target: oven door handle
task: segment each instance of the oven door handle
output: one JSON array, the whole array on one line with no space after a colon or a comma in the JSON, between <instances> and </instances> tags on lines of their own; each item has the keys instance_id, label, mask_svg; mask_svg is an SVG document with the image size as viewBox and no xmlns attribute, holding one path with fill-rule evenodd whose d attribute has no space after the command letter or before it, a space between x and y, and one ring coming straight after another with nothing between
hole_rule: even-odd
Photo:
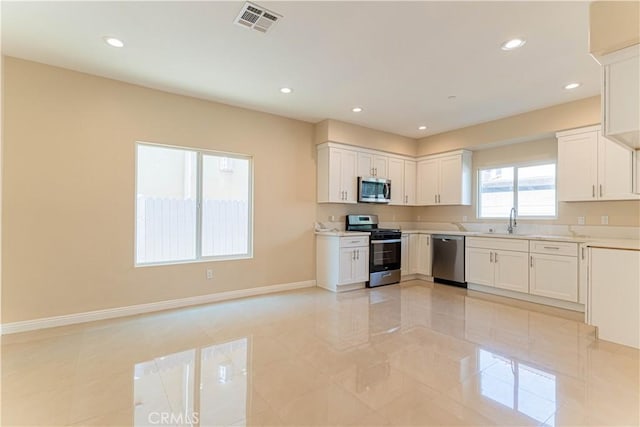
<instances>
[{"instance_id":1,"label":"oven door handle","mask_svg":"<svg viewBox=\"0 0 640 427\"><path fill-rule=\"evenodd\" d=\"M370 244L377 244L394 243L401 243L401 239L391 239L389 240L371 240Z\"/></svg>"}]
</instances>

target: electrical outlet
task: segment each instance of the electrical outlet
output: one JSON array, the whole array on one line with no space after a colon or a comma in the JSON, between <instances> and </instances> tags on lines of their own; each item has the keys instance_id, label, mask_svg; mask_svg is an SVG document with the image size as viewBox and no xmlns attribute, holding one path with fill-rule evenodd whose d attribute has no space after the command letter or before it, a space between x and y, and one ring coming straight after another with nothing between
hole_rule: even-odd
<instances>
[{"instance_id":1,"label":"electrical outlet","mask_svg":"<svg viewBox=\"0 0 640 427\"><path fill-rule=\"evenodd\" d=\"M329 217L329 221L334 222L336 221L336 219L335 215L330 215Z\"/></svg>"},{"instance_id":2,"label":"electrical outlet","mask_svg":"<svg viewBox=\"0 0 640 427\"><path fill-rule=\"evenodd\" d=\"M577 220L579 226L580 225L584 225L585 223L585 217L583 216L579 216Z\"/></svg>"},{"instance_id":3,"label":"electrical outlet","mask_svg":"<svg viewBox=\"0 0 640 427\"><path fill-rule=\"evenodd\" d=\"M608 215L605 215L601 216L601 224L604 225L608 225L609 221L609 219Z\"/></svg>"},{"instance_id":4,"label":"electrical outlet","mask_svg":"<svg viewBox=\"0 0 640 427\"><path fill-rule=\"evenodd\" d=\"M465 215L462 217L462 221L464 222L467 222L468 221L468 217L469 216Z\"/></svg>"},{"instance_id":5,"label":"electrical outlet","mask_svg":"<svg viewBox=\"0 0 640 427\"><path fill-rule=\"evenodd\" d=\"M211 269L207 269L206 272L206 276L208 280L211 279L213 279L213 270Z\"/></svg>"}]
</instances>

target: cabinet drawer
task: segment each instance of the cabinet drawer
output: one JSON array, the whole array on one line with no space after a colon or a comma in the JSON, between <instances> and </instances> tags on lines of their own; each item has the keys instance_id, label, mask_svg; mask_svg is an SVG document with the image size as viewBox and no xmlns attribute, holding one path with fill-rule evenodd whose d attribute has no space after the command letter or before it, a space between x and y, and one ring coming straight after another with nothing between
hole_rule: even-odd
<instances>
[{"instance_id":1,"label":"cabinet drawer","mask_svg":"<svg viewBox=\"0 0 640 427\"><path fill-rule=\"evenodd\" d=\"M515 239L509 238L495 238L473 237L466 237L466 247L484 248L489 249L513 251L528 252L529 250L529 244L528 240Z\"/></svg>"},{"instance_id":2,"label":"cabinet drawer","mask_svg":"<svg viewBox=\"0 0 640 427\"><path fill-rule=\"evenodd\" d=\"M356 236L352 237L340 237L340 248L355 247L369 246L369 236Z\"/></svg>"},{"instance_id":3,"label":"cabinet drawer","mask_svg":"<svg viewBox=\"0 0 640 427\"><path fill-rule=\"evenodd\" d=\"M570 256L577 257L578 253L578 244L569 242L543 241L536 241L532 240L530 243L530 252L533 253Z\"/></svg>"}]
</instances>

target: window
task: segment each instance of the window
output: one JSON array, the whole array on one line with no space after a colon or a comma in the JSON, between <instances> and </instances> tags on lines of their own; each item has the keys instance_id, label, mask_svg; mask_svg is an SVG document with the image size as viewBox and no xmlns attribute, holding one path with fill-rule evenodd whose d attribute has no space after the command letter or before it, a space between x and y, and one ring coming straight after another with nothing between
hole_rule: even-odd
<instances>
[{"instance_id":1,"label":"window","mask_svg":"<svg viewBox=\"0 0 640 427\"><path fill-rule=\"evenodd\" d=\"M138 143L137 147L136 176L136 265L184 262L200 260L246 258L251 256L252 240L252 159L248 156Z\"/></svg>"},{"instance_id":2,"label":"window","mask_svg":"<svg viewBox=\"0 0 640 427\"><path fill-rule=\"evenodd\" d=\"M518 217L556 217L556 167L555 162L535 165L509 166L487 169L479 169L478 174L478 218L508 218L512 207L516 207Z\"/></svg>"}]
</instances>

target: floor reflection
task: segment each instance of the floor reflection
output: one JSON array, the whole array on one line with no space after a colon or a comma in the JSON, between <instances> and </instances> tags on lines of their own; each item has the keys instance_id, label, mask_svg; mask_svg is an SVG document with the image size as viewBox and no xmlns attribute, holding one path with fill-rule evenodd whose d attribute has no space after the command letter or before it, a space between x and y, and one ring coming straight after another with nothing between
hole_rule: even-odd
<instances>
[{"instance_id":1,"label":"floor reflection","mask_svg":"<svg viewBox=\"0 0 640 427\"><path fill-rule=\"evenodd\" d=\"M142 427L162 424L199 426L220 425L242 426L246 424L248 397L249 346L250 340L247 336L233 341L189 350L167 355L134 365L134 425Z\"/></svg>"},{"instance_id":2,"label":"floor reflection","mask_svg":"<svg viewBox=\"0 0 640 427\"><path fill-rule=\"evenodd\" d=\"M478 355L480 374L480 394L512 410L519 412L544 425L555 426L553 415L557 409L556 394L556 376L528 365L479 348Z\"/></svg>"}]
</instances>

